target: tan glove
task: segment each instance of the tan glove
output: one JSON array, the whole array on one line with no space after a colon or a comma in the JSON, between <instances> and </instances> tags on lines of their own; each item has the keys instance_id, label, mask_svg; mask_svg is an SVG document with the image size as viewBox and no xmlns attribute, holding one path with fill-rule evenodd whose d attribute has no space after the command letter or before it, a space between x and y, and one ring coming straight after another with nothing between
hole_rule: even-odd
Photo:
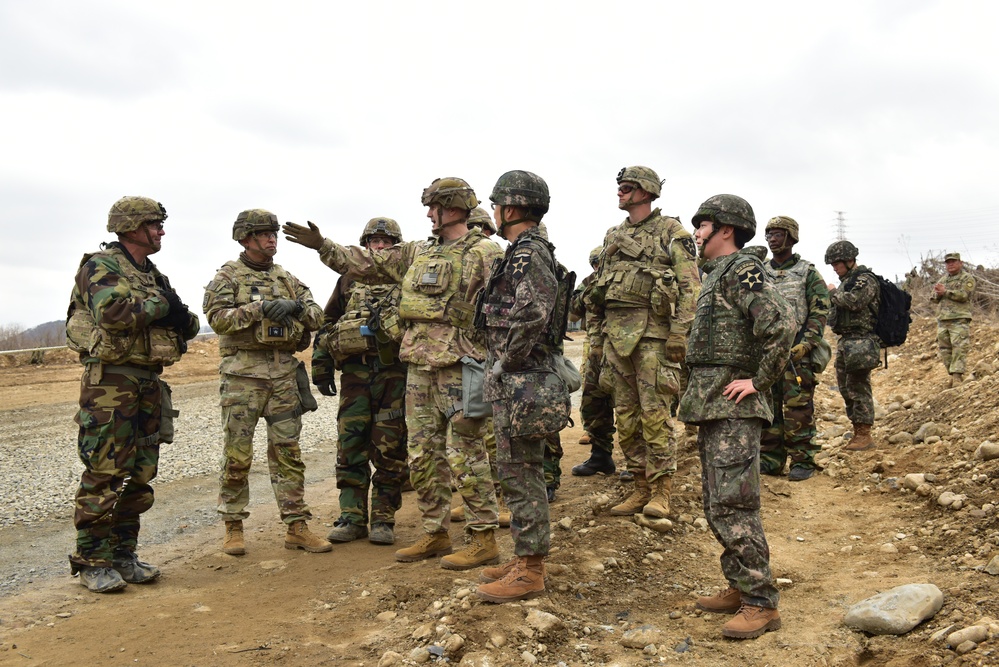
<instances>
[{"instance_id":1,"label":"tan glove","mask_svg":"<svg viewBox=\"0 0 999 667\"><path fill-rule=\"evenodd\" d=\"M322 245L324 238L319 229L315 224L310 221L306 227L290 222L284 223L282 230L288 240L306 247L318 250Z\"/></svg>"},{"instance_id":2,"label":"tan glove","mask_svg":"<svg viewBox=\"0 0 999 667\"><path fill-rule=\"evenodd\" d=\"M666 342L666 355L668 360L672 362L682 362L686 355L687 341L685 335L677 333L670 333Z\"/></svg>"},{"instance_id":3,"label":"tan glove","mask_svg":"<svg viewBox=\"0 0 999 667\"><path fill-rule=\"evenodd\" d=\"M804 343L800 343L793 346L790 350L790 357L793 362L799 362L808 354L810 350L809 346Z\"/></svg>"}]
</instances>

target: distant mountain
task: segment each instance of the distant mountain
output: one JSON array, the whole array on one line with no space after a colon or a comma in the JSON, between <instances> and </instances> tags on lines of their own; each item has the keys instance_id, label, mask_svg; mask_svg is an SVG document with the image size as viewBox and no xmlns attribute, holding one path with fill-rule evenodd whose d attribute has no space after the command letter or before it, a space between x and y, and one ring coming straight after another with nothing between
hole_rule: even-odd
<instances>
[{"instance_id":1,"label":"distant mountain","mask_svg":"<svg viewBox=\"0 0 999 667\"><path fill-rule=\"evenodd\" d=\"M27 349L39 347L52 347L65 345L65 321L57 320L44 323L25 330L20 330L15 327L0 327L0 350L8 350Z\"/></svg>"}]
</instances>

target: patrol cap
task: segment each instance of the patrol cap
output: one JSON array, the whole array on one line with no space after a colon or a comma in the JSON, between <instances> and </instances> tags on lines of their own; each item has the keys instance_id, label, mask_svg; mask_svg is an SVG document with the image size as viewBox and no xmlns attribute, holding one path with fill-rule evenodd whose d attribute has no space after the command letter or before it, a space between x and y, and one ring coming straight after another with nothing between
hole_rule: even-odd
<instances>
[{"instance_id":1,"label":"patrol cap","mask_svg":"<svg viewBox=\"0 0 999 667\"><path fill-rule=\"evenodd\" d=\"M945 255L944 260L947 261L954 260L961 261L961 257L960 253L956 252L950 252Z\"/></svg>"}]
</instances>

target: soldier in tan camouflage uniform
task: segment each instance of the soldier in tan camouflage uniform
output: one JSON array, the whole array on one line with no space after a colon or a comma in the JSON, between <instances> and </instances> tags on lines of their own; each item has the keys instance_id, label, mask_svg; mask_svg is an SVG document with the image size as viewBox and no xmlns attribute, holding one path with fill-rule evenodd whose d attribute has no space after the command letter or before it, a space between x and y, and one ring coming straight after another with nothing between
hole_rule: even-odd
<instances>
[{"instance_id":1,"label":"soldier in tan camouflage uniform","mask_svg":"<svg viewBox=\"0 0 999 667\"><path fill-rule=\"evenodd\" d=\"M408 366L406 401L410 475L423 519L424 537L411 546L395 552L397 561L410 562L441 555L442 568L461 570L499 561L499 552L495 540L497 501L483 438L487 409L483 404L483 414L469 414L482 400L465 405L462 378L464 364L481 370L486 355L484 336L473 327L474 296L487 280L493 260L503 254L498 245L467 225L469 214L478 204L474 191L464 180L451 177L436 180L425 190L421 199L433 224L434 236L425 241L403 243L375 253L362 248L343 246L324 238L316 225L285 224L283 230L289 240L319 251L321 260L333 270L374 282L398 282L402 287L400 314L404 328L400 357ZM470 540L465 549L451 555L452 545L448 534L452 480L464 499ZM449 425L452 432L450 447L446 441Z\"/></svg>"},{"instance_id":2,"label":"soldier in tan camouflage uniform","mask_svg":"<svg viewBox=\"0 0 999 667\"><path fill-rule=\"evenodd\" d=\"M138 560L136 553L141 515L153 505L152 479L156 476L160 442L173 442L173 413L169 387L158 378L164 367L178 361L187 349L186 342L196 335L201 325L148 257L160 251L167 213L161 203L145 197L128 196L117 201L109 211L107 230L117 235L117 241L102 245L102 250L84 256L76 275L66 326L68 347L79 353L84 369L76 421L79 426L78 455L85 468L76 495L74 523L77 530L76 551L70 558L71 570L90 591L103 593L121 589L129 583L148 583L160 576L159 568Z\"/></svg>"},{"instance_id":3,"label":"soldier in tan camouflage uniform","mask_svg":"<svg viewBox=\"0 0 999 667\"><path fill-rule=\"evenodd\" d=\"M242 521L248 517L249 486L248 478L253 456L253 433L261 417L267 422L267 456L271 483L283 522L287 524L285 548L328 553L333 545L309 531L306 521L313 516L304 500L305 470L299 445L303 412L318 408L309 390L308 377L304 364L294 354L309 347L309 332L321 327L324 311L314 301L309 288L272 260L277 251L278 219L273 213L260 209L241 211L233 225L233 237L243 248L238 260L226 262L206 287L203 308L214 331L219 335L222 423L224 440L218 511L225 522L223 552L236 556L246 553Z\"/></svg>"},{"instance_id":4,"label":"soldier in tan camouflage uniform","mask_svg":"<svg viewBox=\"0 0 999 667\"><path fill-rule=\"evenodd\" d=\"M935 284L932 299L939 304L937 316L937 342L939 356L950 376L949 386L954 387L962 382L966 367L967 350L970 342L970 324L972 319L971 298L976 285L976 279L964 269L960 254L953 252L945 254L945 263L947 275L942 282Z\"/></svg>"},{"instance_id":5,"label":"soldier in tan camouflage uniform","mask_svg":"<svg viewBox=\"0 0 999 667\"><path fill-rule=\"evenodd\" d=\"M636 487L631 495L609 511L615 515L629 515L639 512L662 519L669 515L673 473L676 469L676 437L671 408L680 390L681 363L686 352L687 333L694 314L700 281L695 261L696 249L690 233L674 218L663 216L659 208L652 210L652 202L659 197L662 183L654 171L644 166L624 167L617 175L619 208L628 212L628 219L606 233L601 264L596 282L603 299L605 340L604 357L605 371L612 377L619 442L628 468L633 474Z\"/></svg>"}]
</instances>

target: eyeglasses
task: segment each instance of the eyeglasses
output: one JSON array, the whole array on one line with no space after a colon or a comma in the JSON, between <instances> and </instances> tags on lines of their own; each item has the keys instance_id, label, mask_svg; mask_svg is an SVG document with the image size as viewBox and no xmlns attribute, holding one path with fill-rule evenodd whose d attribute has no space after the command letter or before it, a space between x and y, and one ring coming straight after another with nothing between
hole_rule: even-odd
<instances>
[{"instance_id":1,"label":"eyeglasses","mask_svg":"<svg viewBox=\"0 0 999 667\"><path fill-rule=\"evenodd\" d=\"M638 188L633 185L627 184L623 184L618 187L618 193L623 194L628 194L632 192Z\"/></svg>"},{"instance_id":2,"label":"eyeglasses","mask_svg":"<svg viewBox=\"0 0 999 667\"><path fill-rule=\"evenodd\" d=\"M164 228L164 221L147 221L145 224L149 227L157 229L162 231Z\"/></svg>"},{"instance_id":3,"label":"eyeglasses","mask_svg":"<svg viewBox=\"0 0 999 667\"><path fill-rule=\"evenodd\" d=\"M277 232L273 231L262 230L253 232L254 236L258 237L267 238L267 239L272 238L277 238Z\"/></svg>"},{"instance_id":4,"label":"eyeglasses","mask_svg":"<svg viewBox=\"0 0 999 667\"><path fill-rule=\"evenodd\" d=\"M773 238L786 235L785 230L773 229L775 230L767 230L765 233L765 238Z\"/></svg>"}]
</instances>

